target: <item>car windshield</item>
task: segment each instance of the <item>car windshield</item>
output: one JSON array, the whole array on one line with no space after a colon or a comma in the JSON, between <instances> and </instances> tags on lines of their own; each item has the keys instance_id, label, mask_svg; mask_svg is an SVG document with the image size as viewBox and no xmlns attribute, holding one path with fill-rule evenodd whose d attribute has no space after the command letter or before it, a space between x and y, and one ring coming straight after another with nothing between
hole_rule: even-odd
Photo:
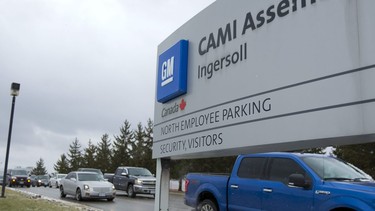
<instances>
[{"instance_id":1,"label":"car windshield","mask_svg":"<svg viewBox=\"0 0 375 211\"><path fill-rule=\"evenodd\" d=\"M12 170L12 175L27 175L27 171L25 170Z\"/></svg>"},{"instance_id":2,"label":"car windshield","mask_svg":"<svg viewBox=\"0 0 375 211\"><path fill-rule=\"evenodd\" d=\"M43 176L38 176L39 179L48 179L48 176L46 175L41 175Z\"/></svg>"},{"instance_id":3,"label":"car windshield","mask_svg":"<svg viewBox=\"0 0 375 211\"><path fill-rule=\"evenodd\" d=\"M57 178L63 178L67 175L58 175Z\"/></svg>"},{"instance_id":4,"label":"car windshield","mask_svg":"<svg viewBox=\"0 0 375 211\"><path fill-rule=\"evenodd\" d=\"M101 175L100 175L96 173L79 173L78 176L78 180L81 181L99 181L103 180Z\"/></svg>"},{"instance_id":5,"label":"car windshield","mask_svg":"<svg viewBox=\"0 0 375 211\"><path fill-rule=\"evenodd\" d=\"M151 172L148 170L144 168L129 168L129 175L140 176L152 176Z\"/></svg>"},{"instance_id":6,"label":"car windshield","mask_svg":"<svg viewBox=\"0 0 375 211\"><path fill-rule=\"evenodd\" d=\"M356 181L367 180L372 179L362 171L352 165L332 157L316 157L312 156L310 157L302 157L302 159L309 167L313 169L314 172L319 175L319 177L325 180L343 180L343 181L347 180Z\"/></svg>"}]
</instances>

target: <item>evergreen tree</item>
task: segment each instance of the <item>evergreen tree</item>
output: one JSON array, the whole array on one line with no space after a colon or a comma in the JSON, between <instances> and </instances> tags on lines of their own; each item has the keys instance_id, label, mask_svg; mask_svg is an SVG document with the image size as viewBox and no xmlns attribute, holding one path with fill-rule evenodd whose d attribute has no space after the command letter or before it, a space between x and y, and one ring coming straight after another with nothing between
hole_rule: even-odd
<instances>
[{"instance_id":1,"label":"evergreen tree","mask_svg":"<svg viewBox=\"0 0 375 211\"><path fill-rule=\"evenodd\" d=\"M36 168L34 168L31 172L31 174L36 175L43 175L47 174L47 171L44 165L44 161L41 157L36 163Z\"/></svg>"},{"instance_id":2,"label":"evergreen tree","mask_svg":"<svg viewBox=\"0 0 375 211\"><path fill-rule=\"evenodd\" d=\"M134 137L132 141L131 142L131 147L132 149L130 153L132 160L131 164L132 166L147 167L145 166L144 166L146 158L145 157L145 151L144 132L141 124L140 122L137 126L137 128L134 132Z\"/></svg>"},{"instance_id":3,"label":"evergreen tree","mask_svg":"<svg viewBox=\"0 0 375 211\"><path fill-rule=\"evenodd\" d=\"M96 161L95 156L96 158L96 153L97 149L95 145L92 144L91 140L89 140L88 147L84 149L84 152L82 165L85 167L91 168L95 168L96 166Z\"/></svg>"},{"instance_id":4,"label":"evergreen tree","mask_svg":"<svg viewBox=\"0 0 375 211\"><path fill-rule=\"evenodd\" d=\"M133 160L133 165L138 166L144 167L148 169L155 174L156 170L156 163L152 158L152 153L153 131L153 124L151 120L148 120L147 126L144 130L141 123L140 122L137 126L137 130L134 131L134 138L132 142L132 149L131 153Z\"/></svg>"},{"instance_id":5,"label":"evergreen tree","mask_svg":"<svg viewBox=\"0 0 375 211\"><path fill-rule=\"evenodd\" d=\"M131 141L133 138L133 133L130 129L130 124L126 119L123 126L120 129L120 135L116 136L115 137L114 135L115 139L113 143L113 168L112 172L114 172L117 167L130 165L130 154L129 156L130 149L130 145Z\"/></svg>"},{"instance_id":6,"label":"evergreen tree","mask_svg":"<svg viewBox=\"0 0 375 211\"><path fill-rule=\"evenodd\" d=\"M98 143L97 150L97 157L96 168L98 168L103 172L113 172L111 168L112 159L111 150L111 143L108 134L104 134L101 139L102 140Z\"/></svg>"},{"instance_id":7,"label":"evergreen tree","mask_svg":"<svg viewBox=\"0 0 375 211\"><path fill-rule=\"evenodd\" d=\"M65 154L66 153L63 153L60 158L56 163L55 165L54 163L54 170L59 173L67 173L65 174L69 173L70 169L69 166L69 162Z\"/></svg>"},{"instance_id":8,"label":"evergreen tree","mask_svg":"<svg viewBox=\"0 0 375 211\"><path fill-rule=\"evenodd\" d=\"M81 145L79 142L80 141L76 138L69 147L70 147L68 155L69 159L68 158L69 164L69 171L74 171L81 167L82 162L82 158Z\"/></svg>"},{"instance_id":9,"label":"evergreen tree","mask_svg":"<svg viewBox=\"0 0 375 211\"><path fill-rule=\"evenodd\" d=\"M368 143L366 144L349 145L343 146L337 146L335 152L334 150L334 154L338 156L337 157L346 161L354 165L364 171L368 174L374 178L375 178L375 147L375 143Z\"/></svg>"},{"instance_id":10,"label":"evergreen tree","mask_svg":"<svg viewBox=\"0 0 375 211\"><path fill-rule=\"evenodd\" d=\"M144 139L145 147L144 151L145 161L144 165L148 168L151 172L156 173L156 160L153 160L152 157L153 136L153 123L151 119L148 119L147 124L147 125L144 130Z\"/></svg>"}]
</instances>

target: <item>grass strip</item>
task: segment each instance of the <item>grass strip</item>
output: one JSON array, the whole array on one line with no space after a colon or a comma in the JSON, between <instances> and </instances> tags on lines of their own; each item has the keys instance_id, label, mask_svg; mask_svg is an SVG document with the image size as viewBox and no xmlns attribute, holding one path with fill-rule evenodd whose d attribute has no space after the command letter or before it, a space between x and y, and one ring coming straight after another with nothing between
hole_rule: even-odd
<instances>
[{"instance_id":1,"label":"grass strip","mask_svg":"<svg viewBox=\"0 0 375 211\"><path fill-rule=\"evenodd\" d=\"M50 201L39 197L37 197L8 189L6 189L5 194L5 198L0 197L0 210L9 211L47 211L51 210L56 211L72 211L83 210L80 208L66 203L54 201Z\"/></svg>"}]
</instances>

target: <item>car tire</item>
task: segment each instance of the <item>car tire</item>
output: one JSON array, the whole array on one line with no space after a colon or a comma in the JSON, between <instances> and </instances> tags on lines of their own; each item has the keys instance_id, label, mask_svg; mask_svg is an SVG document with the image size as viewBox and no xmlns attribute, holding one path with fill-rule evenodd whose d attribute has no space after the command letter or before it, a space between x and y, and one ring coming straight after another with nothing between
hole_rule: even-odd
<instances>
[{"instance_id":1,"label":"car tire","mask_svg":"<svg viewBox=\"0 0 375 211\"><path fill-rule=\"evenodd\" d=\"M77 201L82 201L82 194L80 189L78 188L76 192L76 196L75 197Z\"/></svg>"},{"instance_id":2,"label":"car tire","mask_svg":"<svg viewBox=\"0 0 375 211\"><path fill-rule=\"evenodd\" d=\"M127 187L127 192L129 197L134 198L136 195L134 191L134 189L133 184L129 184L128 189Z\"/></svg>"},{"instance_id":3,"label":"car tire","mask_svg":"<svg viewBox=\"0 0 375 211\"><path fill-rule=\"evenodd\" d=\"M107 201L112 202L114 199L115 198L108 198Z\"/></svg>"},{"instance_id":4,"label":"car tire","mask_svg":"<svg viewBox=\"0 0 375 211\"><path fill-rule=\"evenodd\" d=\"M206 199L204 200L198 204L197 209L195 210L200 211L218 211L216 204L211 200L210 199Z\"/></svg>"},{"instance_id":5,"label":"car tire","mask_svg":"<svg viewBox=\"0 0 375 211\"><path fill-rule=\"evenodd\" d=\"M55 186L56 184L56 188L58 188L58 182L56 182Z\"/></svg>"},{"instance_id":6,"label":"car tire","mask_svg":"<svg viewBox=\"0 0 375 211\"><path fill-rule=\"evenodd\" d=\"M66 194L64 192L63 186L60 186L60 196L61 198L65 198L66 196Z\"/></svg>"}]
</instances>

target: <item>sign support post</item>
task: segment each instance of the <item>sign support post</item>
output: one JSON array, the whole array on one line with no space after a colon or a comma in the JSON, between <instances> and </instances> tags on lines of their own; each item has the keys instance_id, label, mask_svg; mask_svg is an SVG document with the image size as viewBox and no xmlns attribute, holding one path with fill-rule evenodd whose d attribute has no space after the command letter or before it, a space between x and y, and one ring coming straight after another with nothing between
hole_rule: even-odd
<instances>
[{"instance_id":1,"label":"sign support post","mask_svg":"<svg viewBox=\"0 0 375 211\"><path fill-rule=\"evenodd\" d=\"M157 159L156 184L156 189L155 202L154 211L169 211L169 197L170 177L170 159L168 159L159 158Z\"/></svg>"}]
</instances>

